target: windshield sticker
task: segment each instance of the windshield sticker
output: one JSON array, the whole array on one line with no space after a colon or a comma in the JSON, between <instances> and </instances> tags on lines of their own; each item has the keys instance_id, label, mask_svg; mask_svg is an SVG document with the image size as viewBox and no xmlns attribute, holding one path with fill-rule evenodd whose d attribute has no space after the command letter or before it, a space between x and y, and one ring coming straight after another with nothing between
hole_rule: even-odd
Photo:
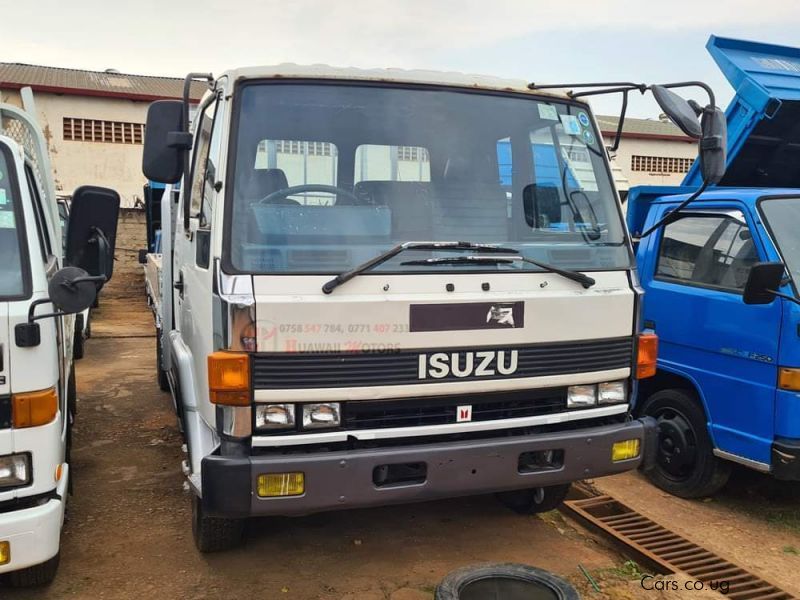
<instances>
[{"instance_id":1,"label":"windshield sticker","mask_svg":"<svg viewBox=\"0 0 800 600\"><path fill-rule=\"evenodd\" d=\"M582 126L588 128L590 123L588 115L584 112L582 111L578 113L578 118Z\"/></svg>"},{"instance_id":2,"label":"windshield sticker","mask_svg":"<svg viewBox=\"0 0 800 600\"><path fill-rule=\"evenodd\" d=\"M583 131L583 138L586 143L590 145L594 143L594 136L591 130L587 129Z\"/></svg>"},{"instance_id":3,"label":"windshield sticker","mask_svg":"<svg viewBox=\"0 0 800 600\"><path fill-rule=\"evenodd\" d=\"M538 104L538 110L540 119L553 120L557 120L559 119L557 111L555 107L551 105L545 104Z\"/></svg>"},{"instance_id":4,"label":"windshield sticker","mask_svg":"<svg viewBox=\"0 0 800 600\"><path fill-rule=\"evenodd\" d=\"M565 115L563 114L559 116L565 132L569 135L579 136L581 133L581 129L580 124L577 118L573 115Z\"/></svg>"},{"instance_id":5,"label":"windshield sticker","mask_svg":"<svg viewBox=\"0 0 800 600\"><path fill-rule=\"evenodd\" d=\"M11 211L2 211L0 214L0 229L14 229L15 227L14 213Z\"/></svg>"},{"instance_id":6,"label":"windshield sticker","mask_svg":"<svg viewBox=\"0 0 800 600\"><path fill-rule=\"evenodd\" d=\"M7 201L6 190L2 189L0 189L0 206L7 204Z\"/></svg>"}]
</instances>

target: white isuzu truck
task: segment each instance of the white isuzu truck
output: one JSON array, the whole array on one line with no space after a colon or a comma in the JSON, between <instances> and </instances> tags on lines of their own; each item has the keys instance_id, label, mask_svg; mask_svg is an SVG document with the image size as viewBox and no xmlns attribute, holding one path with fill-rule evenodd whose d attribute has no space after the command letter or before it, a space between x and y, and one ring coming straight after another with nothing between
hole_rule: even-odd
<instances>
[{"instance_id":1,"label":"white isuzu truck","mask_svg":"<svg viewBox=\"0 0 800 600\"><path fill-rule=\"evenodd\" d=\"M632 251L602 138L588 104L563 93L532 90L524 82L427 72L284 66L230 70L219 77L188 75L184 101L161 101L150 105L142 169L149 180L169 183L162 205L162 241L160 369L171 387L189 454L183 467L193 494L193 532L200 551L221 550L239 542L247 516L289 515L495 492L513 510L530 513L555 508L575 480L621 472L649 464L647 448L656 441L655 422L630 416L638 380L655 372L656 337L639 331L640 300ZM188 88L194 79L209 81L188 133Z\"/></svg>"},{"instance_id":2,"label":"white isuzu truck","mask_svg":"<svg viewBox=\"0 0 800 600\"><path fill-rule=\"evenodd\" d=\"M59 560L60 535L70 483L70 433L76 407L76 390L73 357L74 316L92 305L98 289L111 275L119 196L111 190L86 186L77 189L73 195L71 216L64 247L46 142L31 112L0 103L0 577L15 586L48 584L55 575ZM28 90L23 90L23 99L33 102Z\"/></svg>"}]
</instances>

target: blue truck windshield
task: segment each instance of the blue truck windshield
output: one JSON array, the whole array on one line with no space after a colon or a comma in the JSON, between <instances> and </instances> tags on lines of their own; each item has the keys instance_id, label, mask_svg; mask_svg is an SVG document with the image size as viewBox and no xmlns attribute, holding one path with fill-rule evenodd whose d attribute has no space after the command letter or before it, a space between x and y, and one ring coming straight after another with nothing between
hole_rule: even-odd
<instances>
[{"instance_id":1,"label":"blue truck windshield","mask_svg":"<svg viewBox=\"0 0 800 600\"><path fill-rule=\"evenodd\" d=\"M233 189L228 190L232 211L227 231L226 262L236 271L252 273L339 273L405 241L467 241L510 246L529 257L567 269L607 270L628 268L630 260L621 216L598 132L584 105L541 97L385 86L261 83L244 85L240 91ZM468 270L538 270L534 265L515 263L469 265L433 264L425 272ZM410 259L439 256L431 251L399 256L375 269L382 272L408 272L421 267L400 264Z\"/></svg>"},{"instance_id":2,"label":"blue truck windshield","mask_svg":"<svg viewBox=\"0 0 800 600\"><path fill-rule=\"evenodd\" d=\"M21 244L18 230L21 226L18 219L18 200L11 185L11 178L4 152L0 151L0 258L0 298L9 298L21 296L24 292Z\"/></svg>"},{"instance_id":3,"label":"blue truck windshield","mask_svg":"<svg viewBox=\"0 0 800 600\"><path fill-rule=\"evenodd\" d=\"M758 204L765 219L779 251L797 289L800 284L800 232L797 227L797 223L800 223L800 198L772 198L763 200Z\"/></svg>"}]
</instances>

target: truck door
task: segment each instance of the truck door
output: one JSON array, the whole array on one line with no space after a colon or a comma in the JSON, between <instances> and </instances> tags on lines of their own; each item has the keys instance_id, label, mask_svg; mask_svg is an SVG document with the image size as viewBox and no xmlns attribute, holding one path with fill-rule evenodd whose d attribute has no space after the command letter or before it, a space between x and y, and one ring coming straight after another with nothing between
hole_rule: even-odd
<instances>
[{"instance_id":1,"label":"truck door","mask_svg":"<svg viewBox=\"0 0 800 600\"><path fill-rule=\"evenodd\" d=\"M192 352L196 381L206 381L207 355L213 351L212 294L211 236L217 190L220 143L221 116L217 115L219 100L215 97L198 111L198 120L191 166L191 184L188 189L188 201L190 205L190 225L187 231L179 221L176 228L175 253L173 269L174 279L177 285L174 302L177 325L183 340ZM211 412L206 415L206 420L213 423ZM202 393L204 386L198 386L198 392ZM201 410L206 403L200 403ZM185 194L181 202L187 200Z\"/></svg>"},{"instance_id":2,"label":"truck door","mask_svg":"<svg viewBox=\"0 0 800 600\"><path fill-rule=\"evenodd\" d=\"M711 435L718 449L742 457L769 464L774 425L774 402L777 373L777 355L781 316L781 302L764 305L744 305L742 292L752 265L765 257L758 239L754 239L744 212L731 209L687 213L655 234L639 252L644 262L641 269L646 293L644 306L645 325L653 328L660 335L659 368L687 376L696 383L705 404Z\"/></svg>"}]
</instances>

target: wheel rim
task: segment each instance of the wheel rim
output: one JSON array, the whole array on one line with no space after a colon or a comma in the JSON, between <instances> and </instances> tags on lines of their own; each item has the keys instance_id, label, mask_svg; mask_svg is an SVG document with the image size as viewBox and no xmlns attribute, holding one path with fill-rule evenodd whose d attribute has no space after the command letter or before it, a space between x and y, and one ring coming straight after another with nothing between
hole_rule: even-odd
<instances>
[{"instance_id":1,"label":"wheel rim","mask_svg":"<svg viewBox=\"0 0 800 600\"><path fill-rule=\"evenodd\" d=\"M697 435L688 418L682 413L674 408L668 407L657 411L653 416L657 419L659 428L657 461L664 474L670 478L679 481L689 478L694 470L697 460Z\"/></svg>"}]
</instances>

